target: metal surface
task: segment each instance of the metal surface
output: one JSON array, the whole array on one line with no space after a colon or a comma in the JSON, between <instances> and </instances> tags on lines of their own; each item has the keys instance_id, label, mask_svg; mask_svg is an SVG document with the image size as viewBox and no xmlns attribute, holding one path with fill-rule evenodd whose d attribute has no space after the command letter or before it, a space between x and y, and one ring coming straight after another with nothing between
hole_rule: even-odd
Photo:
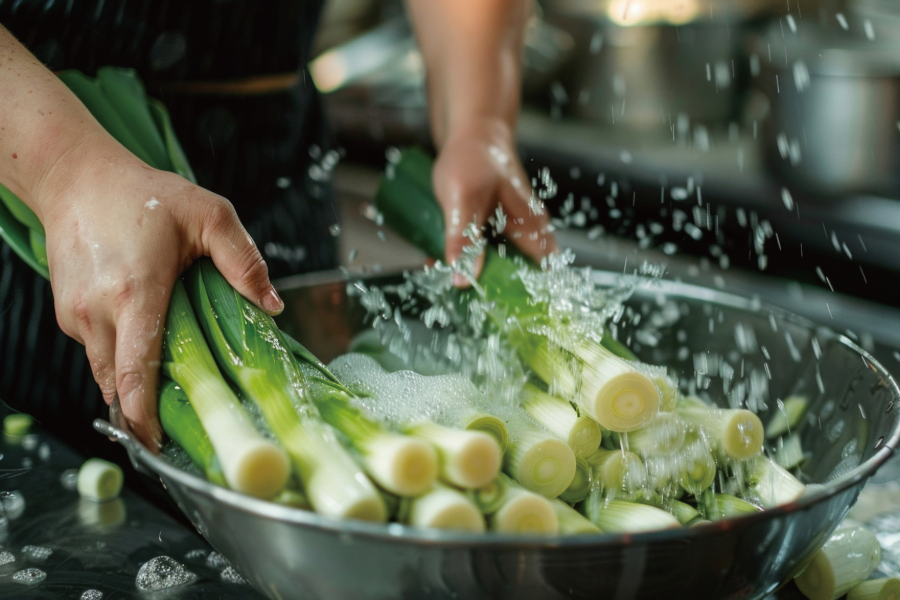
<instances>
[{"instance_id":1,"label":"metal surface","mask_svg":"<svg viewBox=\"0 0 900 600\"><path fill-rule=\"evenodd\" d=\"M66 598L77 599L90 589L100 592L104 600L136 600L150 598L173 600L253 600L262 598L246 583L232 583L222 580L223 563L214 568L205 564L212 549L200 536L130 490L125 489L118 499L104 504L81 499L73 486L64 484L64 473L72 474L85 458L45 432L39 431L26 442L0 438L0 563L0 598L11 600L46 600ZM194 583L151 595L139 592L134 582L143 562L164 555L176 559L199 577ZM14 578L15 574L25 569L40 569L47 577L31 585L19 584ZM0 420L11 412L4 406L0 406ZM186 555L193 551L194 559L186 559ZM10 554L15 560L7 562Z\"/></svg>"},{"instance_id":2,"label":"metal surface","mask_svg":"<svg viewBox=\"0 0 900 600\"><path fill-rule=\"evenodd\" d=\"M136 467L156 474L200 532L260 590L272 599L405 598L705 598L764 598L795 572L844 516L868 477L889 457L900 440L900 427L894 407L900 403L900 391L891 376L873 359L847 339L781 312L735 296L682 284L664 283L635 293L629 304L634 314L648 314L662 305L676 308L667 325L645 317L637 330L620 326L620 335L641 337L646 345L631 342L642 358L674 367L686 378L694 377L693 356L717 351L748 374L766 369L771 401L793 391L811 395L811 416L802 430L804 446L813 453L806 475L823 486L796 503L739 519L683 530L619 536L543 537L463 534L322 518L314 514L249 498L203 481L152 455L128 435L98 421L98 429L124 443ZM287 307L280 324L325 360L344 350L352 333L361 327L360 312L343 281L318 277L286 280L280 288ZM708 370L697 378L714 396L724 383Z\"/></svg>"},{"instance_id":3,"label":"metal surface","mask_svg":"<svg viewBox=\"0 0 900 600\"><path fill-rule=\"evenodd\" d=\"M761 72L754 84L769 98L771 114L763 127L764 156L770 169L783 182L800 190L819 193L833 198L855 193L887 194L892 197L900 196L900 145L896 125L900 118L900 48L896 41L900 28L878 19L875 26L868 20L872 40L859 33L853 35L832 26L826 27L805 22L793 25L777 24L752 44L752 50L761 63Z\"/></svg>"}]
</instances>

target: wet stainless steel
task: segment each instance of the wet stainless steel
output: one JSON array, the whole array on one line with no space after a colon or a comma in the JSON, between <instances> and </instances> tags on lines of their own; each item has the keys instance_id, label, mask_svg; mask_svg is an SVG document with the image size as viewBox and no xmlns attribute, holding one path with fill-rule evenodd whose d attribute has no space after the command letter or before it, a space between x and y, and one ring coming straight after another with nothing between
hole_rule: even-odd
<instances>
[{"instance_id":1,"label":"wet stainless steel","mask_svg":"<svg viewBox=\"0 0 900 600\"><path fill-rule=\"evenodd\" d=\"M736 351L736 330L755 331L754 343L743 340L737 363L748 372L771 364L768 385L772 399L797 391L811 395L811 419L801 433L805 447L814 453L805 474L823 487L796 503L739 519L686 530L619 536L559 538L461 534L327 519L314 514L252 499L215 486L177 469L103 421L95 424L102 433L116 436L125 445L136 467L155 474L202 534L270 599L403 598L660 598L764 598L790 577L846 514L867 479L888 459L900 440L900 427L894 407L900 402L900 391L891 376L871 357L846 338L755 302L704 288L667 282L636 294L629 304L636 313L647 314L661 302L673 305L679 318L656 332L657 344L636 349L643 358L673 367L689 378L694 377L693 354L718 350L726 357ZM280 324L325 360L344 350L351 335L361 326L360 313L344 282L319 276L293 278L280 288L287 307ZM722 383L710 375L711 391ZM678 331L690 332L681 343ZM677 350L687 345L687 357ZM621 335L638 335L623 328Z\"/></svg>"},{"instance_id":2,"label":"wet stainless steel","mask_svg":"<svg viewBox=\"0 0 900 600\"><path fill-rule=\"evenodd\" d=\"M11 553L15 560L0 566L0 599L21 600L80 598L87 590L98 590L105 600L136 600L151 597L173 600L251 600L263 598L246 583L238 584L221 581L222 567L206 567L205 560L212 549L202 537L132 491L125 489L118 500L102 504L80 499L76 490L63 484L63 473L81 466L85 458L47 433L39 432L26 443L0 438L0 553ZM162 554L176 559L199 577L196 582L151 595L139 592L135 585L135 579L141 564ZM47 575L42 581L29 585L15 582L14 574L30 568L39 569ZM191 550L200 555L192 561L184 558ZM46 551L34 550L26 546L49 549L51 553L41 560ZM0 419L10 412L0 406ZM0 563L8 559L7 555L0 555Z\"/></svg>"}]
</instances>

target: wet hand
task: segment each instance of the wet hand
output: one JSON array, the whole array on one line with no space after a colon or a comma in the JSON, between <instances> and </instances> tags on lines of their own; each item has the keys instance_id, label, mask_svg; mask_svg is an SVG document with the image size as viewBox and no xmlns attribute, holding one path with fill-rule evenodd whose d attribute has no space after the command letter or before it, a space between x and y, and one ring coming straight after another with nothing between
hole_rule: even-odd
<instances>
[{"instance_id":1,"label":"wet hand","mask_svg":"<svg viewBox=\"0 0 900 600\"><path fill-rule=\"evenodd\" d=\"M163 438L157 415L157 384L163 332L169 298L176 278L197 256L210 255L219 269L238 291L268 312L276 315L284 306L268 279L266 264L229 203L224 199L174 174L151 169L102 132L59 159L42 182L37 197L47 235L48 258L57 319L64 333L85 345L92 372L107 405L115 405L128 428L147 446L156 451Z\"/></svg>"},{"instance_id":2,"label":"wet hand","mask_svg":"<svg viewBox=\"0 0 900 600\"><path fill-rule=\"evenodd\" d=\"M510 127L500 119L485 119L453 130L442 145L433 173L433 184L437 198L443 209L446 223L446 261L451 263L459 258L464 247L472 242L462 234L472 221L482 227L499 205L506 216L506 225L502 233L526 255L537 261L558 248L549 227L548 215L538 200L532 201L529 181L518 157ZM464 276L457 274L453 280L456 285L463 287L470 284ZM483 256L476 262L476 276L480 271L483 260Z\"/></svg>"}]
</instances>

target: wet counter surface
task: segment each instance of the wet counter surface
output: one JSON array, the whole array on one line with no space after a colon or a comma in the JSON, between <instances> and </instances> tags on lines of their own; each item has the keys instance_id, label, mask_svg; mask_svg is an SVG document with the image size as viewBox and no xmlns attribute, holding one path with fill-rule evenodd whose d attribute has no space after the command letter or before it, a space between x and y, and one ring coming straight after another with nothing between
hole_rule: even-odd
<instances>
[{"instance_id":1,"label":"wet counter surface","mask_svg":"<svg viewBox=\"0 0 900 600\"><path fill-rule=\"evenodd\" d=\"M262 600L262 596L247 584L202 537L132 491L125 489L119 499L105 503L81 500L75 487L76 470L85 458L47 433L39 431L23 441L0 439L0 498L2 509L0 520L0 598L12 600L53 599L99 600L163 598L167 600ZM197 577L189 583L161 591L140 591L135 582L142 565L161 556L170 556Z\"/></svg>"}]
</instances>

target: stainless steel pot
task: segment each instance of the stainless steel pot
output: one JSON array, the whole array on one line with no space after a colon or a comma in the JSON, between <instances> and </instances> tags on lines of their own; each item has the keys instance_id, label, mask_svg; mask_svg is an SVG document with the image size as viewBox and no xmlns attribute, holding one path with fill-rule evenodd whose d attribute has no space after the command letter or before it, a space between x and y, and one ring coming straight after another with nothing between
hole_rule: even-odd
<instances>
[{"instance_id":1,"label":"stainless steel pot","mask_svg":"<svg viewBox=\"0 0 900 600\"><path fill-rule=\"evenodd\" d=\"M467 534L329 519L307 512L256 500L210 484L175 467L151 453L130 436L99 420L94 426L104 434L115 436L126 448L136 468L156 476L200 532L262 592L274 600L301 599L495 598L524 599L601 598L613 600L763 598L798 570L843 518L864 484L900 443L900 421L897 417L900 391L892 377L870 356L846 338L750 300L695 286L666 282L637 291L627 305L634 314L644 315L638 328L618 327L644 360L667 364L714 395L725 382L722 360L740 366L741 373L763 373L771 407L789 393L804 393L811 398L810 416L800 431L804 447L814 456L805 469L807 478L822 485L795 503L753 515L689 529L642 534L553 537ZM316 275L285 280L279 288L287 306L280 324L325 359L345 350L350 335L363 327L362 313L344 280ZM596 272L597 283L612 284L615 274ZM384 276L369 283L388 283L397 279ZM730 390L741 376L731 373Z\"/></svg>"},{"instance_id":2,"label":"stainless steel pot","mask_svg":"<svg viewBox=\"0 0 900 600\"><path fill-rule=\"evenodd\" d=\"M769 100L771 115L764 123L762 149L767 168L781 181L795 190L829 198L858 193L882 194L900 198L900 53L898 12L895 6L895 18L876 20L858 17L847 23L849 31L844 31L837 20L825 24L803 21L777 24L750 46L761 67L754 84Z\"/></svg>"}]
</instances>

